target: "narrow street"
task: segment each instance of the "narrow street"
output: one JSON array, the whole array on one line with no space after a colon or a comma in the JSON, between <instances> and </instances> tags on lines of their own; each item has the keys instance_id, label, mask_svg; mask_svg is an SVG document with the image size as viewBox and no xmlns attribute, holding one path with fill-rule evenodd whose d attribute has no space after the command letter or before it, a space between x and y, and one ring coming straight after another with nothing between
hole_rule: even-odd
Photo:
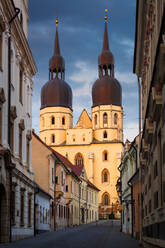
<instances>
[{"instance_id":1,"label":"narrow street","mask_svg":"<svg viewBox=\"0 0 165 248\"><path fill-rule=\"evenodd\" d=\"M121 247L134 248L138 247L138 241L131 238L131 237L120 232L120 223L115 220L112 224L111 220L106 222L99 222L96 226L96 223L85 225L78 227L71 228L66 230L61 230L56 232L46 233L38 236L34 238L22 240L11 244L5 245L0 245L0 248L4 247L5 248L11 247L12 248L45 248L49 247L54 248L65 248L63 247L72 248L89 248L87 247L94 248L117 248Z\"/></svg>"}]
</instances>

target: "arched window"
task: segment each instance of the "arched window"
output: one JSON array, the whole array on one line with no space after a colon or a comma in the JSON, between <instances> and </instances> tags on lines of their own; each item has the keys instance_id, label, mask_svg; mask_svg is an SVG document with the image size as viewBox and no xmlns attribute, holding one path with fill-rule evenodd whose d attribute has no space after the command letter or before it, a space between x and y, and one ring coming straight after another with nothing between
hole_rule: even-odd
<instances>
[{"instance_id":1,"label":"arched window","mask_svg":"<svg viewBox=\"0 0 165 248\"><path fill-rule=\"evenodd\" d=\"M116 112L114 115L114 124L116 125L118 121L118 116Z\"/></svg>"},{"instance_id":2,"label":"arched window","mask_svg":"<svg viewBox=\"0 0 165 248\"><path fill-rule=\"evenodd\" d=\"M103 116L103 124L107 124L108 120L108 118L107 113L104 113Z\"/></svg>"},{"instance_id":3,"label":"arched window","mask_svg":"<svg viewBox=\"0 0 165 248\"><path fill-rule=\"evenodd\" d=\"M75 165L83 165L83 158L81 154L79 152L77 155L76 153L75 160Z\"/></svg>"},{"instance_id":4,"label":"arched window","mask_svg":"<svg viewBox=\"0 0 165 248\"><path fill-rule=\"evenodd\" d=\"M107 138L107 132L105 130L103 135L104 139Z\"/></svg>"},{"instance_id":5,"label":"arched window","mask_svg":"<svg viewBox=\"0 0 165 248\"><path fill-rule=\"evenodd\" d=\"M104 197L104 205L107 205L105 206L109 205L109 196L106 194Z\"/></svg>"},{"instance_id":6,"label":"arched window","mask_svg":"<svg viewBox=\"0 0 165 248\"><path fill-rule=\"evenodd\" d=\"M55 124L55 117L52 117L51 119L51 123L52 125Z\"/></svg>"},{"instance_id":7,"label":"arched window","mask_svg":"<svg viewBox=\"0 0 165 248\"><path fill-rule=\"evenodd\" d=\"M104 182L108 182L108 176L106 172L104 174L104 180L103 178Z\"/></svg>"},{"instance_id":8,"label":"arched window","mask_svg":"<svg viewBox=\"0 0 165 248\"><path fill-rule=\"evenodd\" d=\"M109 182L110 174L109 176L109 171L106 169L105 168L102 172L102 176L101 174L102 178L102 183L106 183Z\"/></svg>"},{"instance_id":9,"label":"arched window","mask_svg":"<svg viewBox=\"0 0 165 248\"><path fill-rule=\"evenodd\" d=\"M52 138L52 143L55 143L55 135L53 133Z\"/></svg>"},{"instance_id":10,"label":"arched window","mask_svg":"<svg viewBox=\"0 0 165 248\"><path fill-rule=\"evenodd\" d=\"M62 117L62 125L65 125L65 117Z\"/></svg>"},{"instance_id":11,"label":"arched window","mask_svg":"<svg viewBox=\"0 0 165 248\"><path fill-rule=\"evenodd\" d=\"M95 115L94 120L96 126L97 124L97 115Z\"/></svg>"},{"instance_id":12,"label":"arched window","mask_svg":"<svg viewBox=\"0 0 165 248\"><path fill-rule=\"evenodd\" d=\"M103 161L107 161L108 159L108 153L109 152L105 151L103 153Z\"/></svg>"},{"instance_id":13,"label":"arched window","mask_svg":"<svg viewBox=\"0 0 165 248\"><path fill-rule=\"evenodd\" d=\"M45 125L45 122L44 117L42 117L41 122L42 127L46 126Z\"/></svg>"}]
</instances>

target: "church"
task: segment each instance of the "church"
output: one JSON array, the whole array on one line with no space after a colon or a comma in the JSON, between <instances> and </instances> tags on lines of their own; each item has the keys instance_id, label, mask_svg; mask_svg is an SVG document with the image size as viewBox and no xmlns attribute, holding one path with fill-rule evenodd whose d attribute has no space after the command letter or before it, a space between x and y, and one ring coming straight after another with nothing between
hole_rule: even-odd
<instances>
[{"instance_id":1,"label":"church","mask_svg":"<svg viewBox=\"0 0 165 248\"><path fill-rule=\"evenodd\" d=\"M49 81L42 87L41 94L40 123L40 139L53 149L69 159L74 166L80 166L84 165L88 178L96 187L100 189L99 196L99 214L100 218L109 217L110 214L118 212L116 207L119 202L116 188L116 184L119 177L118 167L121 162L121 156L123 149L123 119L122 96L122 89L120 84L115 77L114 57L109 47L107 20L107 16L105 16L105 26L102 51L98 58L98 79L93 84L91 95L92 96L91 117L84 108L75 126L73 126L72 91L71 87L65 81L65 62L62 56L61 57L58 30L58 20L56 20L56 32L54 48L54 53L49 62Z\"/></svg>"}]
</instances>

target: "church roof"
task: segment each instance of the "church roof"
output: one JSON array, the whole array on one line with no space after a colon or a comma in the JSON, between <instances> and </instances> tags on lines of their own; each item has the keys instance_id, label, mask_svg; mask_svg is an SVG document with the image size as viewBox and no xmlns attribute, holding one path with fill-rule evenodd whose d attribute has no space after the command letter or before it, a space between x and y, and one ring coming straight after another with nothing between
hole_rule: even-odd
<instances>
[{"instance_id":1,"label":"church roof","mask_svg":"<svg viewBox=\"0 0 165 248\"><path fill-rule=\"evenodd\" d=\"M92 123L91 119L88 114L86 110L87 109L84 109L81 114L74 128L92 128Z\"/></svg>"}]
</instances>

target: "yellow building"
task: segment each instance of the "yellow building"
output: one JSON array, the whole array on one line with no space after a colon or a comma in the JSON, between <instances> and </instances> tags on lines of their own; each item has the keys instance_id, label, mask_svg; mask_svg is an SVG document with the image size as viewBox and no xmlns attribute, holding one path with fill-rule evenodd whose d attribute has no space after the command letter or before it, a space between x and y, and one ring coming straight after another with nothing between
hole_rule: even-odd
<instances>
[{"instance_id":1,"label":"yellow building","mask_svg":"<svg viewBox=\"0 0 165 248\"><path fill-rule=\"evenodd\" d=\"M120 84L114 77L114 58L112 53L109 48L107 24L105 17L105 26L103 46L102 52L98 58L98 63L99 77L94 84L92 90L92 96L93 104L91 110L91 119L84 108L75 127L73 127L72 92L70 86L64 81L65 73L64 60L60 53L58 34L58 29L56 29L56 37L55 41L54 54L49 63L49 81L43 87L41 93L40 128L40 138L49 146L64 155L76 166L84 165L88 178L96 187L100 189L99 196L100 215L107 216L113 212L114 206L118 201L118 198L115 185L119 176L118 166L121 162L121 154L123 150L123 120L122 97L122 90Z\"/></svg>"},{"instance_id":2,"label":"yellow building","mask_svg":"<svg viewBox=\"0 0 165 248\"><path fill-rule=\"evenodd\" d=\"M43 190L51 195L50 206L51 206L50 210L48 214L50 219L50 226L51 230L57 229L61 229L68 226L72 226L92 222L98 220L98 195L99 189L94 186L87 178L85 169L83 165L79 166L75 166L65 157L48 146L33 132L32 135L32 146L33 150L32 157L32 166L34 173L34 177L35 181ZM36 212L40 219L42 215L41 207L37 206Z\"/></svg>"}]
</instances>

